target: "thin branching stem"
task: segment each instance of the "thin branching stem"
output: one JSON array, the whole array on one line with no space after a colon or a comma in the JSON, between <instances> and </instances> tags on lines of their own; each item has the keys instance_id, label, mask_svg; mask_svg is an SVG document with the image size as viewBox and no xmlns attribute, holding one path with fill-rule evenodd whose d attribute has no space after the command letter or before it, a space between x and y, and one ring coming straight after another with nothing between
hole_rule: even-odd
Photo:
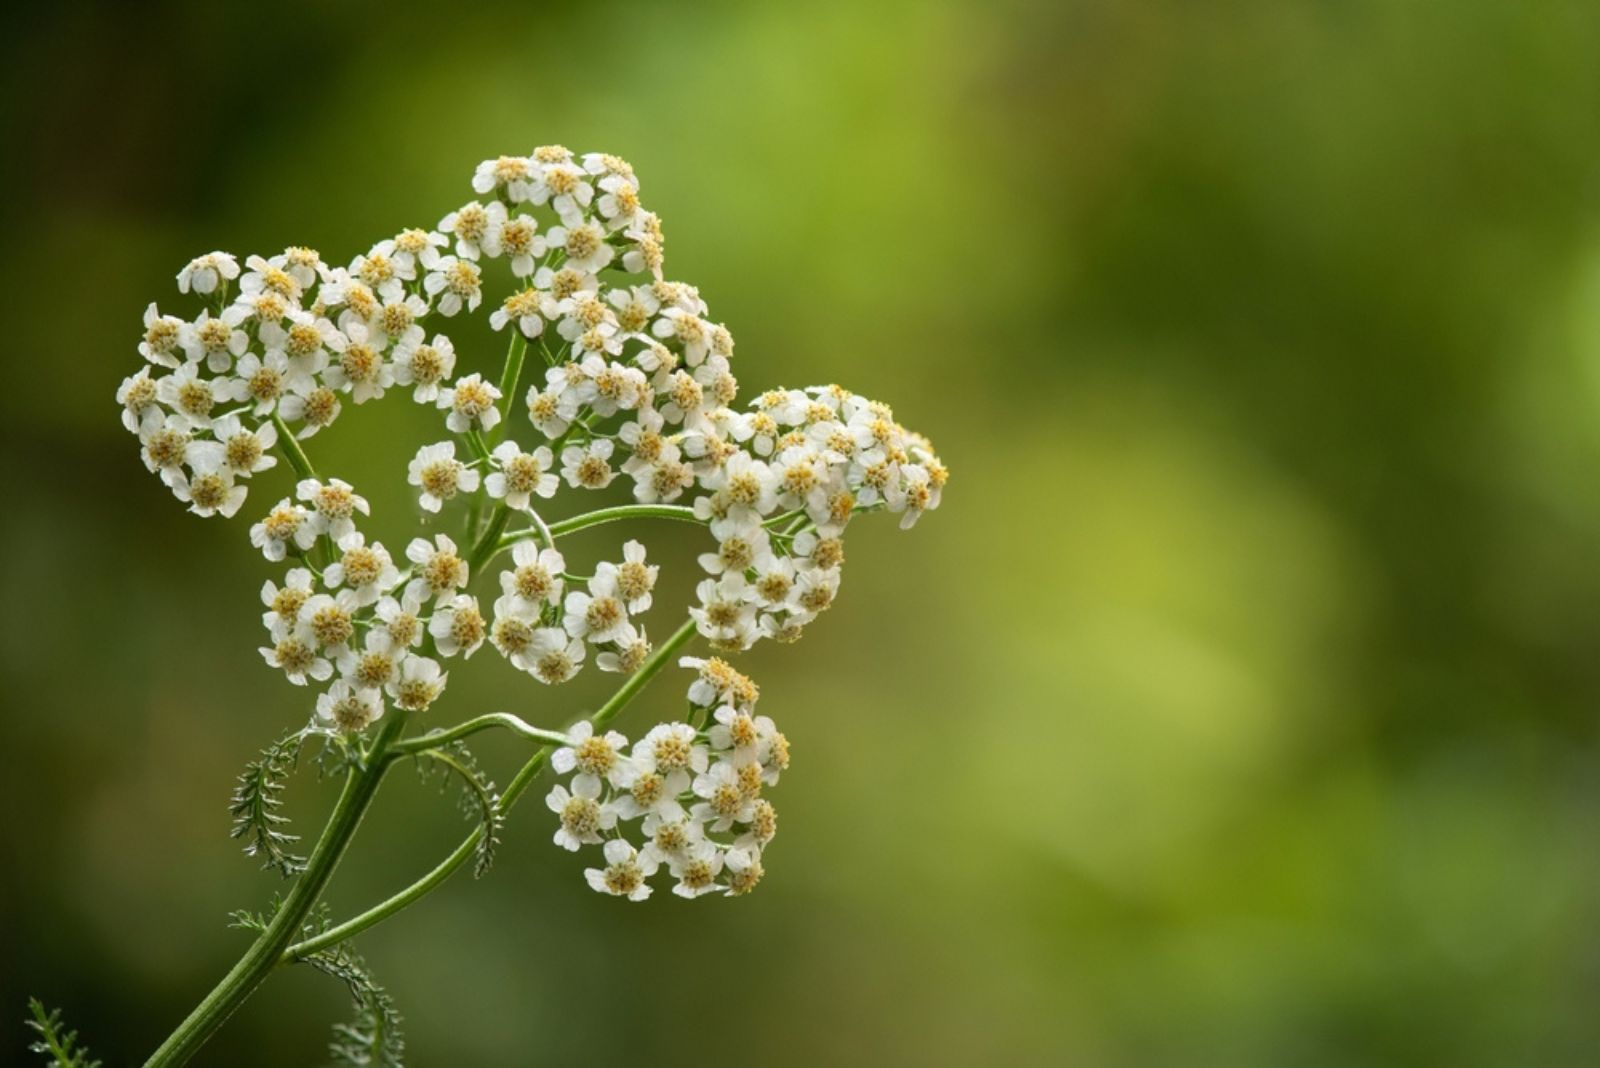
<instances>
[{"instance_id":1,"label":"thin branching stem","mask_svg":"<svg viewBox=\"0 0 1600 1068\"><path fill-rule=\"evenodd\" d=\"M423 877L399 892L362 913L309 939L288 947L280 960L287 963L337 944L397 913L420 899L439 886L474 855L482 828L473 830L454 851ZM590 719L597 729L613 720L695 635L695 622L689 619L664 641L639 668ZM501 795L500 804L503 813L507 812L538 776L553 749L548 744L537 750L515 774Z\"/></svg>"},{"instance_id":2,"label":"thin branching stem","mask_svg":"<svg viewBox=\"0 0 1600 1068\"><path fill-rule=\"evenodd\" d=\"M482 731L499 727L506 728L531 739L556 745L570 744L564 733L534 727L515 715L496 711L480 716L447 729L437 729L422 735L400 741L388 750L390 760L410 755L422 750L444 746Z\"/></svg>"}]
</instances>

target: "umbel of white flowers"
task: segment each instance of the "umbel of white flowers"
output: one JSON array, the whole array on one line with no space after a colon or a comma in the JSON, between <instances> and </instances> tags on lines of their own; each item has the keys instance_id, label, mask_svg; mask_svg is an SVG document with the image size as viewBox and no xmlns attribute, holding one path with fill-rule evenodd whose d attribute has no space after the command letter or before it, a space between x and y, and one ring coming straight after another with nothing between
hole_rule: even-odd
<instances>
[{"instance_id":1,"label":"umbel of white flowers","mask_svg":"<svg viewBox=\"0 0 1600 1068\"><path fill-rule=\"evenodd\" d=\"M148 306L139 352L146 362L116 393L145 464L197 516L233 516L245 504L251 479L276 466L278 449L299 477L250 529L251 543L288 573L262 587L265 661L297 685L321 688L307 731L352 740L387 713L423 713L448 685L447 661L471 658L485 643L541 684L561 684L591 663L604 672L635 673L652 650L640 617L651 607L658 571L637 539L584 575L572 574L554 535L614 518L665 516L704 524L715 543L701 556L693 625L718 654L742 651L764 637L792 642L837 597L843 560L842 532L858 512L897 512L904 528L938 505L948 473L927 439L900 426L888 406L835 386L771 390L737 410L731 333L712 319L695 286L665 278L661 222L641 205L638 180L625 160L552 146L480 164L471 184L478 195L429 228L405 229L339 267L301 246L268 257L209 252L178 272L178 290L202 306L185 318ZM573 778L546 798L559 821L558 845L600 847L606 864L587 873L595 889L639 900L649 893L648 877L665 868L682 896L754 887L777 816L761 794L788 764L788 744L767 717L754 715L756 687L721 659L684 659L695 671L688 721L657 726L630 748L621 735L577 725L551 763ZM316 474L302 444L357 406L397 393L443 414L443 439L396 456L424 514L454 516L457 535L412 536L398 555L361 529L371 509L351 484ZM443 331L453 317L481 311L511 339L500 378L456 371L466 357ZM548 524L538 511L562 489L601 491L620 478L631 482L634 502ZM509 549L486 612L471 582ZM543 371L523 395L516 392L525 360ZM486 284L506 295L486 306Z\"/></svg>"}]
</instances>

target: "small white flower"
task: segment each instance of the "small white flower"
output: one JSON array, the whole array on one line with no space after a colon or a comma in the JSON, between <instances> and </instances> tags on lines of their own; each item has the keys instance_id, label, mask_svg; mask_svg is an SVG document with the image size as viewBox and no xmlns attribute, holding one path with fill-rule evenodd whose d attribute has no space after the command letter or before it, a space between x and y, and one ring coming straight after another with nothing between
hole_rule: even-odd
<instances>
[{"instance_id":1,"label":"small white flower","mask_svg":"<svg viewBox=\"0 0 1600 1068\"><path fill-rule=\"evenodd\" d=\"M572 791L561 785L554 786L546 798L547 807L559 816L559 826L553 839L555 843L570 851L577 851L583 844L598 844L603 841L601 832L610 830L616 824L616 812L599 802L600 781L591 777L581 777L574 782Z\"/></svg>"},{"instance_id":2,"label":"small white flower","mask_svg":"<svg viewBox=\"0 0 1600 1068\"><path fill-rule=\"evenodd\" d=\"M301 480L296 486L296 498L309 503L313 510L311 524L316 534L326 534L336 543L355 530L353 515L357 512L370 516L370 507L366 499L356 494L349 483L334 477L325 483L314 479Z\"/></svg>"},{"instance_id":3,"label":"small white flower","mask_svg":"<svg viewBox=\"0 0 1600 1068\"><path fill-rule=\"evenodd\" d=\"M228 415L214 421L211 432L223 448L222 462L234 475L247 476L269 469L276 465L278 459L269 452L277 444L277 430L269 422L254 430L246 428L238 416Z\"/></svg>"},{"instance_id":4,"label":"small white flower","mask_svg":"<svg viewBox=\"0 0 1600 1068\"><path fill-rule=\"evenodd\" d=\"M580 405L576 399L568 397L559 389L542 390L536 385L529 388L527 396L527 406L531 420L537 429L548 438L555 439L565 434L575 418Z\"/></svg>"},{"instance_id":5,"label":"small white flower","mask_svg":"<svg viewBox=\"0 0 1600 1068\"><path fill-rule=\"evenodd\" d=\"M540 613L538 608L511 594L507 594L495 600L494 615L489 632L489 640L504 657L520 670L532 672L534 664L534 650L540 622ZM506 576L502 574L503 585Z\"/></svg>"},{"instance_id":6,"label":"small white flower","mask_svg":"<svg viewBox=\"0 0 1600 1068\"><path fill-rule=\"evenodd\" d=\"M251 544L260 549L267 560L276 562L284 559L291 544L299 554L308 551L315 543L317 533L307 509L283 497L262 520L251 527L250 534Z\"/></svg>"},{"instance_id":7,"label":"small white flower","mask_svg":"<svg viewBox=\"0 0 1600 1068\"><path fill-rule=\"evenodd\" d=\"M621 627L612 640L612 648L599 653L596 658L596 665L603 671L616 673L631 674L639 669L650 652L651 646L643 628L635 628L631 622Z\"/></svg>"},{"instance_id":8,"label":"small white flower","mask_svg":"<svg viewBox=\"0 0 1600 1068\"><path fill-rule=\"evenodd\" d=\"M437 298L436 309L440 314L449 317L456 315L464 308L469 311L476 310L482 300L482 282L481 269L473 260L448 256L440 258L424 279L424 290L429 296Z\"/></svg>"},{"instance_id":9,"label":"small white flower","mask_svg":"<svg viewBox=\"0 0 1600 1068\"><path fill-rule=\"evenodd\" d=\"M589 591L573 591L565 597L563 624L566 632L576 638L583 638L592 643L608 642L617 638L628 621L626 605L615 595L615 582L598 575L589 584Z\"/></svg>"},{"instance_id":10,"label":"small white flower","mask_svg":"<svg viewBox=\"0 0 1600 1068\"><path fill-rule=\"evenodd\" d=\"M528 216L519 214L506 220L501 224L496 237L502 254L508 258L513 276L520 278L525 278L535 273L537 258L545 255L548 243L540 233L536 221Z\"/></svg>"},{"instance_id":11,"label":"small white flower","mask_svg":"<svg viewBox=\"0 0 1600 1068\"><path fill-rule=\"evenodd\" d=\"M512 551L514 567L500 573L500 582L504 596L518 599L535 619L545 606L559 604L563 593L565 563L562 554L554 548L541 550L531 541L522 541L515 544Z\"/></svg>"},{"instance_id":12,"label":"small white flower","mask_svg":"<svg viewBox=\"0 0 1600 1068\"><path fill-rule=\"evenodd\" d=\"M446 420L448 428L455 433L465 433L474 428L487 432L500 422L500 413L496 405L502 394L497 388L484 381L481 375L474 373L457 380L452 387L440 391L436 401L438 408L450 410Z\"/></svg>"},{"instance_id":13,"label":"small white flower","mask_svg":"<svg viewBox=\"0 0 1600 1068\"><path fill-rule=\"evenodd\" d=\"M429 630L441 655L449 657L459 653L468 659L481 646L487 635L488 626L482 615L476 598L464 593L438 602L429 625Z\"/></svg>"},{"instance_id":14,"label":"small white flower","mask_svg":"<svg viewBox=\"0 0 1600 1068\"><path fill-rule=\"evenodd\" d=\"M523 451L514 441L505 441L493 450L492 456L500 469L489 474L484 483L490 497L504 499L508 507L520 510L528 509L532 494L545 498L553 497L559 488L560 480L550 469L553 461L551 450L545 446L540 446L530 453Z\"/></svg>"},{"instance_id":15,"label":"small white flower","mask_svg":"<svg viewBox=\"0 0 1600 1068\"><path fill-rule=\"evenodd\" d=\"M486 205L473 201L446 215L438 227L442 233L454 236L456 255L468 261L476 260L482 255L495 256L499 254L498 233L507 215L505 206L496 201ZM440 257L435 266L436 270L455 257Z\"/></svg>"},{"instance_id":16,"label":"small white flower","mask_svg":"<svg viewBox=\"0 0 1600 1068\"><path fill-rule=\"evenodd\" d=\"M403 386L414 385L413 398L420 403L431 403L438 397L441 383L453 375L456 359L453 343L445 335L435 335L433 342L413 344L404 341L397 346L394 354L393 373L395 382Z\"/></svg>"},{"instance_id":17,"label":"small white flower","mask_svg":"<svg viewBox=\"0 0 1600 1068\"><path fill-rule=\"evenodd\" d=\"M413 539L407 547L407 558L415 564L414 576L406 587L406 593L422 602L432 599L446 599L468 583L468 564L459 556L455 542L445 534L436 534L433 544L422 538Z\"/></svg>"},{"instance_id":18,"label":"small white flower","mask_svg":"<svg viewBox=\"0 0 1600 1068\"><path fill-rule=\"evenodd\" d=\"M409 656L402 663L398 676L385 690L400 710L421 712L429 707L443 691L448 681L448 675L442 672L437 662L427 657Z\"/></svg>"},{"instance_id":19,"label":"small white flower","mask_svg":"<svg viewBox=\"0 0 1600 1068\"><path fill-rule=\"evenodd\" d=\"M381 398L395 380L392 367L383 358L381 349L366 326L359 322L351 322L345 328L349 341L337 359L325 372L323 378L328 386L349 393L355 403L360 404L372 399Z\"/></svg>"},{"instance_id":20,"label":"small white flower","mask_svg":"<svg viewBox=\"0 0 1600 1068\"><path fill-rule=\"evenodd\" d=\"M349 590L342 589L333 594L321 593L312 595L301 608L299 622L307 629L319 648L337 655L345 651L355 634L354 617L361 606L357 594Z\"/></svg>"},{"instance_id":21,"label":"small white flower","mask_svg":"<svg viewBox=\"0 0 1600 1068\"><path fill-rule=\"evenodd\" d=\"M273 636L274 646L262 647L259 651L268 665L281 669L292 684L305 686L308 677L322 682L333 674L332 662L320 655L308 630L304 627L280 628Z\"/></svg>"},{"instance_id":22,"label":"small white flower","mask_svg":"<svg viewBox=\"0 0 1600 1068\"><path fill-rule=\"evenodd\" d=\"M534 338L542 332L544 325L540 312L540 292L536 289L526 289L514 292L507 296L500 307L490 314L490 326L497 331L504 329L508 324L515 323L520 333L527 338Z\"/></svg>"},{"instance_id":23,"label":"small white flower","mask_svg":"<svg viewBox=\"0 0 1600 1068\"><path fill-rule=\"evenodd\" d=\"M341 557L324 571L323 580L329 588L347 587L356 594L359 605L375 604L386 592L398 584L400 573L387 550L378 541L368 546L362 533L355 530L338 541Z\"/></svg>"},{"instance_id":24,"label":"small white flower","mask_svg":"<svg viewBox=\"0 0 1600 1068\"><path fill-rule=\"evenodd\" d=\"M652 601L652 593L659 571L659 566L646 564L646 547L637 540L630 540L623 545L624 560L621 564L601 563L596 570L597 581L603 577L610 587L624 603L630 613L642 613L650 608Z\"/></svg>"},{"instance_id":25,"label":"small white flower","mask_svg":"<svg viewBox=\"0 0 1600 1068\"><path fill-rule=\"evenodd\" d=\"M261 601L269 609L262 617L263 624L274 634L285 632L296 625L302 607L315 591L312 575L309 569L299 566L289 571L281 588L268 579L261 589Z\"/></svg>"},{"instance_id":26,"label":"small white flower","mask_svg":"<svg viewBox=\"0 0 1600 1068\"><path fill-rule=\"evenodd\" d=\"M181 293L195 292L204 295L215 291L222 282L239 277L240 270L236 257L227 253L216 251L190 261L177 275L178 288Z\"/></svg>"},{"instance_id":27,"label":"small white flower","mask_svg":"<svg viewBox=\"0 0 1600 1068\"><path fill-rule=\"evenodd\" d=\"M284 269L285 259L281 255L270 261L258 255L250 255L244 264L250 269L240 277L240 292L245 295L252 296L266 292L274 293L289 301L298 302L301 298L305 284L292 272Z\"/></svg>"},{"instance_id":28,"label":"small white flower","mask_svg":"<svg viewBox=\"0 0 1600 1068\"><path fill-rule=\"evenodd\" d=\"M455 443L447 441L421 447L408 469L408 483L421 488L420 503L426 511L438 513L445 502L460 493L474 493L480 485L480 473L455 459Z\"/></svg>"},{"instance_id":29,"label":"small white flower","mask_svg":"<svg viewBox=\"0 0 1600 1068\"><path fill-rule=\"evenodd\" d=\"M482 161L475 170L472 182L473 190L482 196L499 189L503 190L507 198L515 203L526 201L532 197L536 184L533 164L527 157L501 156L496 159Z\"/></svg>"},{"instance_id":30,"label":"small white flower","mask_svg":"<svg viewBox=\"0 0 1600 1068\"><path fill-rule=\"evenodd\" d=\"M579 270L594 273L609 265L615 255L615 249L607 242L605 228L593 220L576 220L573 224L554 227L547 234L548 247L562 250L566 256L566 265Z\"/></svg>"},{"instance_id":31,"label":"small white flower","mask_svg":"<svg viewBox=\"0 0 1600 1068\"><path fill-rule=\"evenodd\" d=\"M420 616L422 602L415 596L405 592L400 599L387 595L377 602L374 612L381 626L374 627L373 633L383 637L392 649L404 650L421 644L424 631Z\"/></svg>"},{"instance_id":32,"label":"small white flower","mask_svg":"<svg viewBox=\"0 0 1600 1068\"><path fill-rule=\"evenodd\" d=\"M574 725L567 732L570 744L556 749L550 759L550 765L557 774L566 775L577 769L578 774L574 782L590 778L607 781L614 787L620 787L630 776L623 751L627 745L627 738L615 730L596 736L592 722L585 720Z\"/></svg>"},{"instance_id":33,"label":"small white flower","mask_svg":"<svg viewBox=\"0 0 1600 1068\"><path fill-rule=\"evenodd\" d=\"M126 429L137 435L147 417L154 416L159 422L160 416L157 382L150 377L149 367L142 367L138 372L122 381L116 395L117 402L123 406L122 422Z\"/></svg>"},{"instance_id":34,"label":"small white flower","mask_svg":"<svg viewBox=\"0 0 1600 1068\"><path fill-rule=\"evenodd\" d=\"M609 462L614 450L614 443L609 438L594 439L583 446L570 446L562 451L562 477L574 488L599 489L609 485L616 474Z\"/></svg>"},{"instance_id":35,"label":"small white flower","mask_svg":"<svg viewBox=\"0 0 1600 1068\"><path fill-rule=\"evenodd\" d=\"M326 693L319 696L316 706L318 719L330 728L349 734L358 733L382 716L383 706L378 690L354 687L348 680L341 679L334 682Z\"/></svg>"},{"instance_id":36,"label":"small white flower","mask_svg":"<svg viewBox=\"0 0 1600 1068\"><path fill-rule=\"evenodd\" d=\"M365 689L380 689L393 685L400 676L407 656L407 649L394 645L380 630L369 630L365 635L361 650L346 649L337 656L337 666L342 676L355 686Z\"/></svg>"},{"instance_id":37,"label":"small white flower","mask_svg":"<svg viewBox=\"0 0 1600 1068\"><path fill-rule=\"evenodd\" d=\"M578 673L585 657L585 645L579 638L570 638L561 628L549 627L535 631L527 659L531 662L530 673L540 681L549 684L558 684L569 680Z\"/></svg>"},{"instance_id":38,"label":"small white flower","mask_svg":"<svg viewBox=\"0 0 1600 1068\"><path fill-rule=\"evenodd\" d=\"M168 481L176 497L190 505L190 511L203 517L219 515L229 519L239 510L247 496L247 488L234 482L234 473L224 464L220 447L191 451L191 473L186 475L180 470L171 472ZM207 446L216 446L215 442L206 442Z\"/></svg>"},{"instance_id":39,"label":"small white flower","mask_svg":"<svg viewBox=\"0 0 1600 1068\"><path fill-rule=\"evenodd\" d=\"M754 796L746 792L735 766L728 762L717 762L710 767L707 772L696 777L692 788L695 795L704 800L691 807L691 818L706 824L708 831L721 834L731 828L735 822L749 822L754 813Z\"/></svg>"},{"instance_id":40,"label":"small white flower","mask_svg":"<svg viewBox=\"0 0 1600 1068\"><path fill-rule=\"evenodd\" d=\"M652 857L642 855L623 839L611 839L604 844L603 853L608 865L605 869L585 869L585 876L590 886L597 891L616 896L623 896L633 901L643 901L651 895L652 888L646 880L656 872L657 867Z\"/></svg>"},{"instance_id":41,"label":"small white flower","mask_svg":"<svg viewBox=\"0 0 1600 1068\"><path fill-rule=\"evenodd\" d=\"M189 328L184 321L174 316L159 314L156 302L151 302L146 309L144 320L145 333L137 349L150 363L170 369L178 367L180 362L175 353L181 346L184 332Z\"/></svg>"}]
</instances>

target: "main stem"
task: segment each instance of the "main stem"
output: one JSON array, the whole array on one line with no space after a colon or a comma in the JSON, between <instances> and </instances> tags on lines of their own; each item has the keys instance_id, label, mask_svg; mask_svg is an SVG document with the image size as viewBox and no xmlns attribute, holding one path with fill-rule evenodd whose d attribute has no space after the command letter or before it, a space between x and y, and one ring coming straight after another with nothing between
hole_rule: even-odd
<instances>
[{"instance_id":1,"label":"main stem","mask_svg":"<svg viewBox=\"0 0 1600 1068\"><path fill-rule=\"evenodd\" d=\"M335 807L301 874L267 925L238 962L145 1063L147 1068L185 1064L224 1022L245 1001L281 961L284 951L302 931L304 921L324 890L375 795L388 766L387 749L403 725L404 717L396 714L387 718L375 737L364 767L350 772Z\"/></svg>"}]
</instances>

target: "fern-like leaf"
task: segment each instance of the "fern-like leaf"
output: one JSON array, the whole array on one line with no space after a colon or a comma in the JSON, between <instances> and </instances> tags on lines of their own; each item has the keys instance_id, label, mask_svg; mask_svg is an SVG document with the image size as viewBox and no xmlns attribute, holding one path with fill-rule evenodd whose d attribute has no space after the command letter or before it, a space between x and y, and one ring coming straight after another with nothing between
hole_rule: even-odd
<instances>
[{"instance_id":1,"label":"fern-like leaf","mask_svg":"<svg viewBox=\"0 0 1600 1068\"><path fill-rule=\"evenodd\" d=\"M429 770L429 763L453 773L462 783L459 806L466 818L478 824L480 830L474 852L474 878L480 877L492 867L504 822L504 816L496 786L463 743L455 742L445 747L425 750L417 753L419 770L426 776Z\"/></svg>"},{"instance_id":2,"label":"fern-like leaf","mask_svg":"<svg viewBox=\"0 0 1600 1068\"><path fill-rule=\"evenodd\" d=\"M250 763L240 776L230 803L230 813L233 819L231 837L245 839L244 853L262 858L264 868L271 868L288 877L302 873L306 859L290 849L299 837L284 829L289 820L279 812L287 779L296 767L303 737L299 732L279 739L263 750L259 759Z\"/></svg>"},{"instance_id":3,"label":"fern-like leaf","mask_svg":"<svg viewBox=\"0 0 1600 1068\"><path fill-rule=\"evenodd\" d=\"M373 979L362 958L347 944L308 955L305 962L345 983L353 999L356 1015L352 1022L334 1026L329 1048L330 1055L335 1063L357 1066L379 1065L388 1068L402 1068L404 1057L403 1021L388 992Z\"/></svg>"},{"instance_id":4,"label":"fern-like leaf","mask_svg":"<svg viewBox=\"0 0 1600 1068\"><path fill-rule=\"evenodd\" d=\"M30 1051L44 1055L57 1068L100 1068L101 1062L90 1057L87 1048L80 1046L76 1030L65 1030L59 1009L47 1011L42 1003L36 998L29 998L29 1007L33 1018L27 1021L28 1027L39 1035L39 1039L28 1046Z\"/></svg>"}]
</instances>

